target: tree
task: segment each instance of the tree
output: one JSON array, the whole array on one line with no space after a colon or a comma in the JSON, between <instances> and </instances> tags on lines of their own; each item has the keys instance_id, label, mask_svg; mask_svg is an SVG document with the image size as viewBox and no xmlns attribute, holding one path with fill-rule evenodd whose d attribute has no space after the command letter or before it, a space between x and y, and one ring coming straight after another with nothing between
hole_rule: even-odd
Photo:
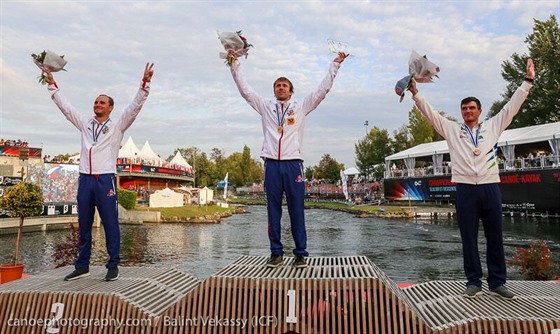
<instances>
[{"instance_id":1,"label":"tree","mask_svg":"<svg viewBox=\"0 0 560 334\"><path fill-rule=\"evenodd\" d=\"M335 182L340 179L340 170L344 170L344 164L338 162L328 154L324 154L319 162L319 164L316 168L316 178L328 180L332 182Z\"/></svg>"},{"instance_id":2,"label":"tree","mask_svg":"<svg viewBox=\"0 0 560 334\"><path fill-rule=\"evenodd\" d=\"M416 107L415 105L409 113L409 123L408 128L409 130L411 143L412 147L420 144L434 141L434 130L432 126L422 114L420 110Z\"/></svg>"},{"instance_id":3,"label":"tree","mask_svg":"<svg viewBox=\"0 0 560 334\"><path fill-rule=\"evenodd\" d=\"M259 184L263 182L264 178L264 167L261 161L259 160L251 159L251 170L250 181L252 181L252 183L255 183Z\"/></svg>"},{"instance_id":4,"label":"tree","mask_svg":"<svg viewBox=\"0 0 560 334\"><path fill-rule=\"evenodd\" d=\"M402 125L399 129L394 131L393 134L393 139L392 144L394 153L395 152L399 152L409 148L412 147L410 136L410 132L407 125Z\"/></svg>"},{"instance_id":5,"label":"tree","mask_svg":"<svg viewBox=\"0 0 560 334\"><path fill-rule=\"evenodd\" d=\"M246 185L251 183L250 176L251 178L251 162L252 158L251 157L250 148L246 145L244 145L241 162L241 167L240 165L241 171L242 185Z\"/></svg>"},{"instance_id":6,"label":"tree","mask_svg":"<svg viewBox=\"0 0 560 334\"><path fill-rule=\"evenodd\" d=\"M368 176L374 174L375 166L379 164L384 164L385 158L393 153L392 142L386 129L381 130L375 126L369 132L364 139L355 144L356 160L356 166L364 175Z\"/></svg>"},{"instance_id":7,"label":"tree","mask_svg":"<svg viewBox=\"0 0 560 334\"><path fill-rule=\"evenodd\" d=\"M210 154L210 159L213 163L214 166L213 171L216 173L212 175L212 179L217 179L221 181L229 171L226 164L226 159L225 152L222 150L217 148L213 148Z\"/></svg>"},{"instance_id":8,"label":"tree","mask_svg":"<svg viewBox=\"0 0 560 334\"><path fill-rule=\"evenodd\" d=\"M534 20L533 33L526 38L525 42L528 46L529 54L520 55L515 53L511 56L511 60L507 60L502 63L502 76L507 83L505 92L501 95L502 99L494 102L487 116L489 118L495 115L500 111L523 81L525 77L527 59L532 58L535 64L536 77L531 91L509 128L516 128L560 121L560 82L559 78L560 68L560 29L556 17L551 14L550 20L544 21Z\"/></svg>"},{"instance_id":9,"label":"tree","mask_svg":"<svg viewBox=\"0 0 560 334\"><path fill-rule=\"evenodd\" d=\"M308 166L306 167L305 168L304 175L305 179L309 180L309 181L313 179L315 174L315 166L311 167L312 166Z\"/></svg>"},{"instance_id":10,"label":"tree","mask_svg":"<svg viewBox=\"0 0 560 334\"><path fill-rule=\"evenodd\" d=\"M18 264L19 254L19 249L21 242L21 238L23 227L25 217L34 216L41 214L43 210L43 201L42 190L40 186L34 183L26 182L20 182L19 184L5 189L4 196L0 198L0 207L8 212L11 217L20 217L13 260L13 265Z\"/></svg>"}]
</instances>

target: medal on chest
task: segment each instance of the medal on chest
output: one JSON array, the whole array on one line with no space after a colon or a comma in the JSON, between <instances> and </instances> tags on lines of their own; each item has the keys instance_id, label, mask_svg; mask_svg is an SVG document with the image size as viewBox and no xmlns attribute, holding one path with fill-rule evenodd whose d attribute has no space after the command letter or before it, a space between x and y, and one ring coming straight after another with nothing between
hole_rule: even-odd
<instances>
[{"instance_id":1,"label":"medal on chest","mask_svg":"<svg viewBox=\"0 0 560 334\"><path fill-rule=\"evenodd\" d=\"M464 125L464 128L469 135L471 141L474 147L473 152L474 156L479 156L481 153L481 149L477 146L479 146L479 133L481 124L479 124L477 128L475 133L466 125Z\"/></svg>"},{"instance_id":2,"label":"medal on chest","mask_svg":"<svg viewBox=\"0 0 560 334\"><path fill-rule=\"evenodd\" d=\"M287 113L290 106L290 104L284 105L284 103L280 103L280 109L278 104L277 102L276 106L277 124L277 130L279 134L283 134L284 130L284 126L286 113Z\"/></svg>"}]
</instances>

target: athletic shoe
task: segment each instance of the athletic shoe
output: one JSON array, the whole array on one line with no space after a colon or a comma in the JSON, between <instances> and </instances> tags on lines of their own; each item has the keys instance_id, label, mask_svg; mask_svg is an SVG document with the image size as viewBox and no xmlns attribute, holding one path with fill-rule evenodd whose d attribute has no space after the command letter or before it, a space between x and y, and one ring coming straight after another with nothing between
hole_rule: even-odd
<instances>
[{"instance_id":1,"label":"athletic shoe","mask_svg":"<svg viewBox=\"0 0 560 334\"><path fill-rule=\"evenodd\" d=\"M306 260L305 259L303 255L296 255L294 260L293 265L296 268L306 268L307 266Z\"/></svg>"},{"instance_id":2,"label":"athletic shoe","mask_svg":"<svg viewBox=\"0 0 560 334\"><path fill-rule=\"evenodd\" d=\"M463 294L464 297L469 298L475 298L480 295L483 294L482 289L480 286L470 285L469 284Z\"/></svg>"},{"instance_id":3,"label":"athletic shoe","mask_svg":"<svg viewBox=\"0 0 560 334\"><path fill-rule=\"evenodd\" d=\"M510 300L512 299L516 299L516 296L511 292L504 286L499 286L499 287L492 289L489 290L489 294L495 296Z\"/></svg>"},{"instance_id":4,"label":"athletic shoe","mask_svg":"<svg viewBox=\"0 0 560 334\"><path fill-rule=\"evenodd\" d=\"M73 272L64 277L65 282L66 281L70 281L85 277L86 277L90 275L89 271L89 267L84 267L76 269Z\"/></svg>"},{"instance_id":5,"label":"athletic shoe","mask_svg":"<svg viewBox=\"0 0 560 334\"><path fill-rule=\"evenodd\" d=\"M272 268L276 268L282 265L283 265L283 256L281 255L275 255L273 254L268 260L266 264L267 267Z\"/></svg>"},{"instance_id":6,"label":"athletic shoe","mask_svg":"<svg viewBox=\"0 0 560 334\"><path fill-rule=\"evenodd\" d=\"M119 277L119 272L118 267L113 267L115 268L109 268L105 277L105 281L113 281L118 279Z\"/></svg>"}]
</instances>

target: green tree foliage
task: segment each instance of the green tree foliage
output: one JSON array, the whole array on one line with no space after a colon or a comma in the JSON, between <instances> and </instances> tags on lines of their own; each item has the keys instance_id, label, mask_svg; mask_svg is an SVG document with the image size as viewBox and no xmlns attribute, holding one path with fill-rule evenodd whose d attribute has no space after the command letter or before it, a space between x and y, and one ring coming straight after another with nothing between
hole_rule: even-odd
<instances>
[{"instance_id":1,"label":"green tree foliage","mask_svg":"<svg viewBox=\"0 0 560 334\"><path fill-rule=\"evenodd\" d=\"M228 171L228 167L226 163L226 159L225 153L224 151L217 148L213 148L210 154L210 160L214 163L215 167L213 170L215 173L215 175L212 175L212 179L218 179L218 182L223 179Z\"/></svg>"},{"instance_id":2,"label":"green tree foliage","mask_svg":"<svg viewBox=\"0 0 560 334\"><path fill-rule=\"evenodd\" d=\"M246 144L243 149L243 151L241 161L241 173L242 185L246 185L251 183L251 164L252 160L251 156L250 149Z\"/></svg>"},{"instance_id":3,"label":"green tree foliage","mask_svg":"<svg viewBox=\"0 0 560 334\"><path fill-rule=\"evenodd\" d=\"M167 159L169 160L173 158L177 151L181 153L194 170L197 187L214 186L224 179L226 173L229 173L228 180L231 185L242 186L254 183L261 183L263 180L263 166L261 162L252 158L250 148L245 145L242 152L235 152L227 157L223 150L216 148L211 149L209 156L196 147L191 147L178 149Z\"/></svg>"},{"instance_id":4,"label":"green tree foliage","mask_svg":"<svg viewBox=\"0 0 560 334\"><path fill-rule=\"evenodd\" d=\"M380 164L384 164L385 157L393 153L392 141L386 129L381 130L377 127L373 127L363 140L359 140L357 144L355 144L356 160L356 167L365 175L370 175L374 174L376 165Z\"/></svg>"},{"instance_id":5,"label":"green tree foliage","mask_svg":"<svg viewBox=\"0 0 560 334\"><path fill-rule=\"evenodd\" d=\"M409 148L412 147L411 139L410 136L410 132L407 125L403 125L399 129L394 131L393 134L393 139L392 143L394 152L399 152Z\"/></svg>"},{"instance_id":6,"label":"green tree foliage","mask_svg":"<svg viewBox=\"0 0 560 334\"><path fill-rule=\"evenodd\" d=\"M338 180L340 180L340 170L344 170L344 164L338 162L328 154L324 154L319 162L319 165L315 167L316 172L315 177L318 179L324 179L334 183Z\"/></svg>"},{"instance_id":7,"label":"green tree foliage","mask_svg":"<svg viewBox=\"0 0 560 334\"><path fill-rule=\"evenodd\" d=\"M134 209L136 205L136 195L137 197L136 191L130 191L123 189L117 189L118 197L118 202L124 209L129 210Z\"/></svg>"},{"instance_id":8,"label":"green tree foliage","mask_svg":"<svg viewBox=\"0 0 560 334\"><path fill-rule=\"evenodd\" d=\"M410 135L411 147L424 143L430 142L434 141L434 131L432 126L422 114L420 110L416 107L415 105L409 113L409 122L408 127Z\"/></svg>"},{"instance_id":9,"label":"green tree foliage","mask_svg":"<svg viewBox=\"0 0 560 334\"><path fill-rule=\"evenodd\" d=\"M533 33L528 36L525 41L528 47L529 53L521 55L514 53L509 60L502 62L502 76L507 83L506 91L501 95L502 99L494 102L486 118L494 116L500 111L523 81L525 77L527 59L532 58L534 62L536 75L533 88L509 128L516 128L560 121L560 29L556 17L552 14L548 21L534 20Z\"/></svg>"},{"instance_id":10,"label":"green tree foliage","mask_svg":"<svg viewBox=\"0 0 560 334\"><path fill-rule=\"evenodd\" d=\"M26 182L20 182L19 184L9 187L4 190L4 196L0 198L0 207L8 212L11 217L20 217L17 233L16 243L13 260L14 265L18 263L19 255L19 249L21 242L21 238L23 227L25 217L40 215L43 210L43 201L42 190L40 186L34 183Z\"/></svg>"},{"instance_id":11,"label":"green tree foliage","mask_svg":"<svg viewBox=\"0 0 560 334\"><path fill-rule=\"evenodd\" d=\"M305 166L304 177L308 180L312 180L314 177L315 172L314 167L308 166L306 168Z\"/></svg>"}]
</instances>

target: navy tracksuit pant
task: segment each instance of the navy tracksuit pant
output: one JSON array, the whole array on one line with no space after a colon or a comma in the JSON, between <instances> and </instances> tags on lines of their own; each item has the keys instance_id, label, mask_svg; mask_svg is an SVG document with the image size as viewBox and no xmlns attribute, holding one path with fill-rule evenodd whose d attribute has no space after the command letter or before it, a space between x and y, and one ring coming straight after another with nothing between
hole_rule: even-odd
<instances>
[{"instance_id":1,"label":"navy tracksuit pant","mask_svg":"<svg viewBox=\"0 0 560 334\"><path fill-rule=\"evenodd\" d=\"M106 267L111 268L117 267L120 261L120 231L118 223L118 216L116 178L115 174L104 174L98 175L80 174L77 198L78 206L78 214L80 238L78 257L75 264L76 269L89 266L89 262L91 254L92 232L92 227L95 210L95 206L98 209L105 233L107 251L109 256L109 260Z\"/></svg>"},{"instance_id":2,"label":"navy tracksuit pant","mask_svg":"<svg viewBox=\"0 0 560 334\"><path fill-rule=\"evenodd\" d=\"M295 245L293 252L296 255L308 256L307 247L307 239L304 215L304 206L305 184L303 177L303 160L279 160L265 159L265 177L264 184L267 204L268 226L268 233L272 255L280 255L284 254L283 247L281 240L281 227L282 205L283 193L285 193L291 226L291 230Z\"/></svg>"},{"instance_id":3,"label":"navy tracksuit pant","mask_svg":"<svg viewBox=\"0 0 560 334\"><path fill-rule=\"evenodd\" d=\"M481 286L483 273L478 248L478 239L479 221L481 219L487 244L486 254L488 270L488 285L491 290L506 283L506 266L503 243L503 234L502 211L501 194L498 183L480 185L462 184L457 184L456 203L457 218L462 239L464 266L465 275L468 281L467 285Z\"/></svg>"}]
</instances>

